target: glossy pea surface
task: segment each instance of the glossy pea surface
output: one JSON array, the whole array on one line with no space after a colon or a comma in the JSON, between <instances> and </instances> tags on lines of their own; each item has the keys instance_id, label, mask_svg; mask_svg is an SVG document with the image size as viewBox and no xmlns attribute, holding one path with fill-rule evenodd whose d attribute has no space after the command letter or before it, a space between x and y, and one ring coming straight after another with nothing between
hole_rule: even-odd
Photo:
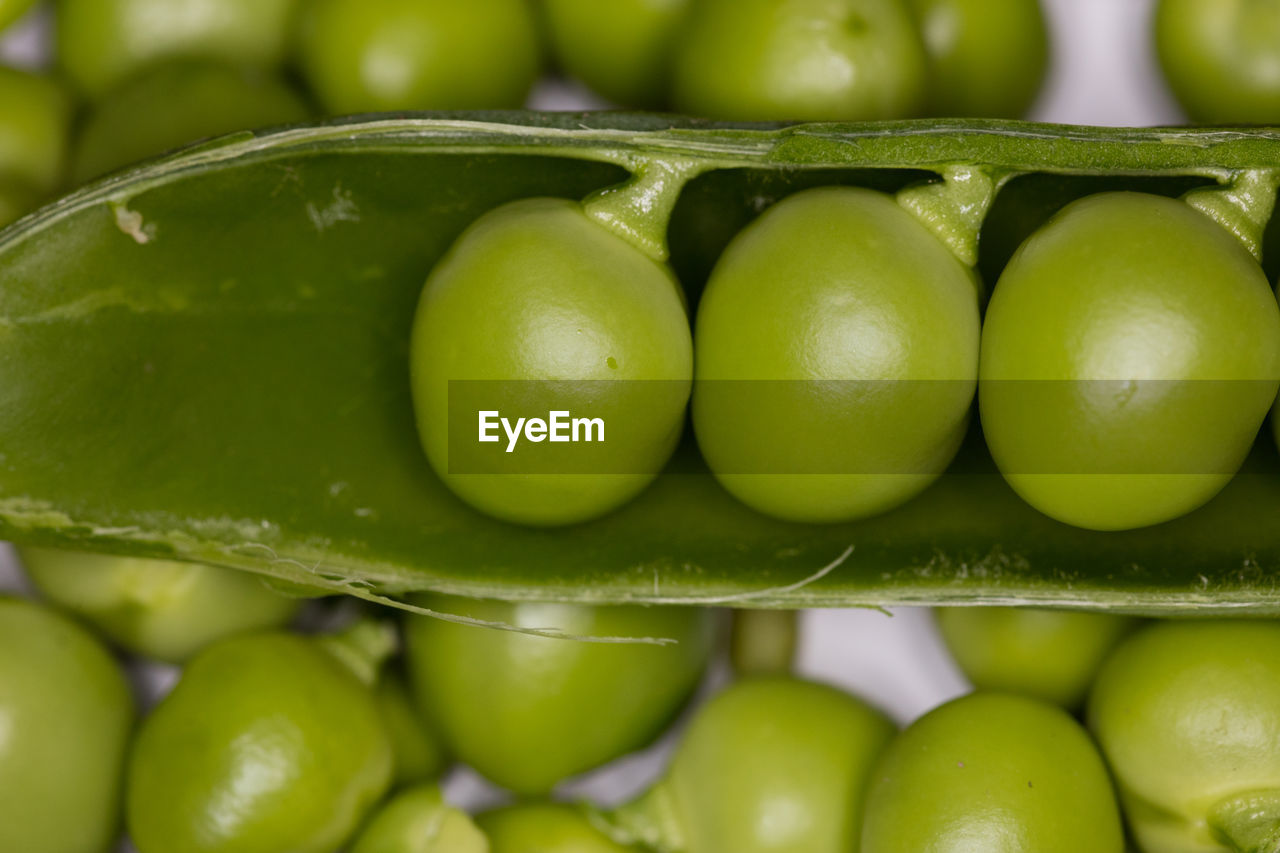
<instances>
[{"instance_id":1,"label":"glossy pea surface","mask_svg":"<svg viewBox=\"0 0 1280 853\"><path fill-rule=\"evenodd\" d=\"M0 713L3 735L0 739L0 850L28 853L108 853L118 841L122 766L133 720L133 698L121 668L103 646L86 631L45 606L0 597Z\"/></svg>"},{"instance_id":2,"label":"glossy pea surface","mask_svg":"<svg viewBox=\"0 0 1280 853\"><path fill-rule=\"evenodd\" d=\"M213 62L171 62L151 69L107 94L93 106L82 125L74 147L72 173L77 184L126 165L202 139L237 131L254 129L300 121L310 115L306 104L285 82L270 73Z\"/></svg>"},{"instance_id":3,"label":"glossy pea surface","mask_svg":"<svg viewBox=\"0 0 1280 853\"><path fill-rule=\"evenodd\" d=\"M1191 119L1211 124L1272 124L1280 121L1280 76L1276 70L1280 60L1280 7L1265 0L1158 0L1154 19L1155 43L1161 67L1173 93Z\"/></svg>"},{"instance_id":4,"label":"glossy pea surface","mask_svg":"<svg viewBox=\"0 0 1280 853\"><path fill-rule=\"evenodd\" d=\"M450 752L490 780L521 795L545 794L563 779L587 771L649 743L668 724L698 684L711 651L716 615L706 609L466 601L429 598L416 601L430 608L508 626L554 630L579 638L663 638L676 641L670 645L597 642L536 636L493 628L459 624L422 616L410 616L405 623L406 653L412 687L420 706L437 727Z\"/></svg>"},{"instance_id":5,"label":"glossy pea surface","mask_svg":"<svg viewBox=\"0 0 1280 853\"><path fill-rule=\"evenodd\" d=\"M1248 843L1262 837L1280 838L1280 626L1271 621L1192 621L1158 623L1128 638L1103 666L1089 700L1088 721L1114 773L1130 826L1142 850L1151 853L1217 853L1274 849Z\"/></svg>"},{"instance_id":6,"label":"glossy pea surface","mask_svg":"<svg viewBox=\"0 0 1280 853\"><path fill-rule=\"evenodd\" d=\"M857 848L862 818L862 807L873 764L893 736L896 728L884 714L834 687L783 677L760 677L735 683L700 708L683 736L660 788L678 831L683 853L840 853Z\"/></svg>"},{"instance_id":7,"label":"glossy pea surface","mask_svg":"<svg viewBox=\"0 0 1280 853\"><path fill-rule=\"evenodd\" d=\"M1017 250L996 287L984 321L979 398L985 441L1009 484L1031 505L1055 519L1086 528L1117 531L1166 521L1195 509L1215 495L1239 469L1275 396L1280 369L1280 309L1259 264L1227 230L1182 201L1138 193L1105 193L1070 203Z\"/></svg>"},{"instance_id":8,"label":"glossy pea surface","mask_svg":"<svg viewBox=\"0 0 1280 853\"><path fill-rule=\"evenodd\" d=\"M1078 853L1086 850L1098 853L1122 853L1125 847L1119 812L1105 765L1085 730L1060 708L1028 698L999 693L977 693L949 702L914 722L890 745L873 772L861 842L861 853L917 853L928 850L994 853Z\"/></svg>"},{"instance_id":9,"label":"glossy pea surface","mask_svg":"<svg viewBox=\"0 0 1280 853\"><path fill-rule=\"evenodd\" d=\"M1106 656L1138 622L1132 618L1101 613L1048 610L1024 607L939 607L935 612L940 633L957 664L977 689L1016 693L1072 709L1081 706Z\"/></svg>"},{"instance_id":10,"label":"glossy pea surface","mask_svg":"<svg viewBox=\"0 0 1280 853\"><path fill-rule=\"evenodd\" d=\"M594 0L546 0L544 7L549 35L556 57L565 70L599 94L622 106L655 108L666 103L671 60L675 42L686 14L692 4L691 0L614 0L606 4Z\"/></svg>"},{"instance_id":11,"label":"glossy pea surface","mask_svg":"<svg viewBox=\"0 0 1280 853\"><path fill-rule=\"evenodd\" d=\"M911 0L930 61L928 108L931 114L945 116L1019 118L1028 111L1043 83L1049 62L1049 39L1040 0Z\"/></svg>"},{"instance_id":12,"label":"glossy pea surface","mask_svg":"<svg viewBox=\"0 0 1280 853\"><path fill-rule=\"evenodd\" d=\"M303 11L298 52L303 73L326 109L334 114L400 110L517 108L521 106L541 68L538 26L529 0L470 0L466 2L421 2L417 0L316 0Z\"/></svg>"},{"instance_id":13,"label":"glossy pea surface","mask_svg":"<svg viewBox=\"0 0 1280 853\"><path fill-rule=\"evenodd\" d=\"M864 120L910 117L920 109L925 91L927 68L924 48L906 4L900 0L705 0L692 5L675 54L672 85L675 104L682 112L730 120Z\"/></svg>"},{"instance_id":14,"label":"glossy pea surface","mask_svg":"<svg viewBox=\"0 0 1280 853\"><path fill-rule=\"evenodd\" d=\"M978 373L979 321L977 289L971 274L932 233L887 195L864 189L826 188L800 192L774 205L734 239L715 266L696 316L693 418L700 448L710 468L729 493L761 512L795 521L830 522L857 519L889 510L921 491L943 471L963 439Z\"/></svg>"},{"instance_id":15,"label":"glossy pea surface","mask_svg":"<svg viewBox=\"0 0 1280 853\"><path fill-rule=\"evenodd\" d=\"M331 853L349 839L391 782L393 759L390 741L370 690L355 675L314 640L280 631L238 636L211 646L191 661L178 684L142 724L133 747L128 774L127 816L130 835L140 853L279 853Z\"/></svg>"},{"instance_id":16,"label":"glossy pea surface","mask_svg":"<svg viewBox=\"0 0 1280 853\"><path fill-rule=\"evenodd\" d=\"M489 838L492 853L636 853L635 848L620 845L601 832L577 809L570 805L534 802L501 808L478 815L477 822Z\"/></svg>"},{"instance_id":17,"label":"glossy pea surface","mask_svg":"<svg viewBox=\"0 0 1280 853\"><path fill-rule=\"evenodd\" d=\"M533 199L506 204L484 215L463 233L427 278L414 320L410 352L411 382L418 429L429 462L446 484L467 503L497 518L535 525L567 524L592 519L621 506L651 482L670 456L682 431L693 367L691 336L678 285L667 268L587 216L579 203L555 199ZM522 454L499 452L468 467L459 465L450 445L450 417L467 442L476 436L477 411L451 401L451 380L503 380L514 398L554 394L554 409L601 417L610 430L604 443L571 445L574 453L594 453L597 467L578 473L529 465ZM574 380L562 394L548 380Z\"/></svg>"},{"instance_id":18,"label":"glossy pea surface","mask_svg":"<svg viewBox=\"0 0 1280 853\"><path fill-rule=\"evenodd\" d=\"M379 808L363 829L350 849L350 853L490 853L491 848L485 835L465 813L446 804L437 785L421 785L400 792ZM524 853L536 853L532 849Z\"/></svg>"},{"instance_id":19,"label":"glossy pea surface","mask_svg":"<svg viewBox=\"0 0 1280 853\"><path fill-rule=\"evenodd\" d=\"M47 194L58 188L65 176L67 153L74 102L62 85L50 77L0 66L0 162L0 182L17 184L28 188L32 193Z\"/></svg>"},{"instance_id":20,"label":"glossy pea surface","mask_svg":"<svg viewBox=\"0 0 1280 853\"><path fill-rule=\"evenodd\" d=\"M97 98L151 65L172 58L207 59L264 68L278 68L286 57L297 0L62 0L57 7L56 34L58 60L67 75L84 93Z\"/></svg>"},{"instance_id":21,"label":"glossy pea surface","mask_svg":"<svg viewBox=\"0 0 1280 853\"><path fill-rule=\"evenodd\" d=\"M150 658L177 663L185 660L214 641L244 631L281 626L290 620L298 609L298 602L270 589L260 578L246 572L198 564L26 547L20 551L21 562L29 578L50 602L80 617L127 650Z\"/></svg>"}]
</instances>

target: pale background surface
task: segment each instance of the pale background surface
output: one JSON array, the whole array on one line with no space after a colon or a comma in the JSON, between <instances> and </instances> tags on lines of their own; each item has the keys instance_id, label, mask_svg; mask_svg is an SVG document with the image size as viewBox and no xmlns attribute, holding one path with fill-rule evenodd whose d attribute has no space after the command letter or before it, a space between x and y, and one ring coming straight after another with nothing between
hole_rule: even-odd
<instances>
[{"instance_id":1,"label":"pale background surface","mask_svg":"<svg viewBox=\"0 0 1280 853\"><path fill-rule=\"evenodd\" d=\"M1149 21L1153 0L1044 0L1053 32L1053 63L1049 78L1031 117L1037 120L1081 124L1142 126L1181 123L1181 114L1164 87L1150 44ZM890 615L870 610L809 611L804 617L799 666L804 674L847 687L875 702L904 724L939 703L967 691L967 685L948 658L926 610L896 609ZM659 772L669 742L565 787L564 793L615 802L637 791ZM0 44L0 60L37 68L46 56L47 21L35 17L18 25ZM554 81L539 86L530 106L545 109L583 109L602 104L572 84ZM472 807L495 802L500 795L472 774L460 770L448 779L447 791L455 802ZM138 675L150 694L163 690L176 676L171 668L149 667ZM0 546L0 590L20 588L21 579L8 548Z\"/></svg>"}]
</instances>

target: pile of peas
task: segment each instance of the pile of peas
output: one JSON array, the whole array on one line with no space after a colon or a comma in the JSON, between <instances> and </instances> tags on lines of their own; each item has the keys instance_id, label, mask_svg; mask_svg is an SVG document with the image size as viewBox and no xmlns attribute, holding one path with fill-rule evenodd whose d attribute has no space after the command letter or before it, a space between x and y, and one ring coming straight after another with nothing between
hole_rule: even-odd
<instances>
[{"instance_id":1,"label":"pile of peas","mask_svg":"<svg viewBox=\"0 0 1280 853\"><path fill-rule=\"evenodd\" d=\"M19 554L35 596L0 599L0 851L108 853L126 836L139 853L827 853L944 851L1280 851L1280 627L1269 621L1152 622L1101 614L986 608L938 610L938 629L975 690L900 728L873 701L790 673L794 624L783 614L728 614L702 609L411 599L407 615L306 600L313 592L210 566L29 548ZM424 450L444 481L477 509L521 524L558 525L590 520L625 504L662 470L689 418L705 462L728 491L761 513L800 522L843 522L893 510L947 469L976 409L989 450L1011 486L1033 507L1067 524L1106 531L1158 524L1202 506L1235 474L1275 398L1280 377L1280 307L1250 249L1192 203L1140 193L1104 193L1073 202L1028 238L990 288L898 198L868 189L833 186L796 193L766 210L728 246L695 306L663 260L600 224L590 203L531 198L493 210L471 226L429 276L413 327L413 392ZM944 115L1019 117L1031 107L1048 65L1048 32L1037 0L470 0L60 0L52 5L55 67L39 74L0 67L0 226L74 187L173 147L228 132L360 112L520 107L550 65L615 104L730 120L852 120ZM449 474L446 384L453 379L620 380L600 403L633 423L610 476ZM1152 31L1169 87L1195 122L1280 123L1280 4L1160 0ZM622 804L557 800L562 783L648 745L679 719L682 727L662 778ZM510 804L471 816L445 801L438 782L461 763L511 794ZM176 687L154 705L137 697L127 671L143 659L182 667ZM33 9L33 0L0 0L0 30Z\"/></svg>"}]
</instances>

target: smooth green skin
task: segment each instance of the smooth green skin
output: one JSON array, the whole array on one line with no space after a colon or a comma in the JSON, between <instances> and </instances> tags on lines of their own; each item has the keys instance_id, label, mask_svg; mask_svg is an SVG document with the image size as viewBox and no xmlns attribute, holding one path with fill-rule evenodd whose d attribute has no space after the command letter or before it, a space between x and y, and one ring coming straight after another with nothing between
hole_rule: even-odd
<instances>
[{"instance_id":1,"label":"smooth green skin","mask_svg":"<svg viewBox=\"0 0 1280 853\"><path fill-rule=\"evenodd\" d=\"M62 85L50 77L0 66L0 128L0 180L22 184L41 194L51 193L60 186L65 176L73 101Z\"/></svg>"},{"instance_id":2,"label":"smooth green skin","mask_svg":"<svg viewBox=\"0 0 1280 853\"><path fill-rule=\"evenodd\" d=\"M977 378L980 324L977 292L969 272L932 233L885 194L854 188L821 188L794 194L771 208L735 237L714 268L696 317L693 420L703 457L730 493L755 509L783 519L811 522L847 521L881 513L908 500L932 483L956 454L967 424ZM894 382L809 385L808 380L890 380Z\"/></svg>"},{"instance_id":3,"label":"smooth green skin","mask_svg":"<svg viewBox=\"0 0 1280 853\"><path fill-rule=\"evenodd\" d=\"M1156 51L1169 86L1189 117L1198 122L1224 124L1273 124L1280 121L1280 8L1267 0L1160 0L1155 9L1154 26Z\"/></svg>"},{"instance_id":4,"label":"smooth green skin","mask_svg":"<svg viewBox=\"0 0 1280 853\"><path fill-rule=\"evenodd\" d=\"M862 807L873 765L897 730L887 716L858 699L832 687L784 677L764 677L736 682L699 709L682 738L667 773L655 791L665 797L680 853L843 853L856 849L863 818Z\"/></svg>"},{"instance_id":5,"label":"smooth green skin","mask_svg":"<svg viewBox=\"0 0 1280 853\"><path fill-rule=\"evenodd\" d=\"M491 853L634 853L634 848L618 844L593 826L581 811L569 805L535 802L500 808L477 815L476 822L489 837Z\"/></svg>"},{"instance_id":6,"label":"smooth green skin","mask_svg":"<svg viewBox=\"0 0 1280 853\"><path fill-rule=\"evenodd\" d=\"M573 637L673 638L675 644L597 643L535 636L413 615L405 623L406 656L412 688L420 707L434 723L449 751L488 779L520 795L545 795L560 781L599 766L647 744L668 724L697 686L712 650L717 615L708 609L495 602L428 598L416 601L424 606L504 625L557 630Z\"/></svg>"},{"instance_id":7,"label":"smooth green skin","mask_svg":"<svg viewBox=\"0 0 1280 853\"><path fill-rule=\"evenodd\" d=\"M1273 622L1197 621L1158 623L1126 639L1103 666L1089 700L1088 720L1116 779L1128 821L1142 850L1152 853L1215 853L1222 851L1272 851L1274 846L1234 845L1218 832L1227 828L1243 839L1251 825L1270 830L1273 845L1280 840L1280 626ZM1258 811L1256 822L1246 819L1232 826L1211 826L1213 811L1234 799L1266 793L1272 802Z\"/></svg>"},{"instance_id":8,"label":"smooth green skin","mask_svg":"<svg viewBox=\"0 0 1280 853\"><path fill-rule=\"evenodd\" d=\"M86 631L47 607L24 601L0 597L0 713L4 735L0 740L0 849L28 853L105 853L113 849L118 835L122 769L134 713L133 698L122 670L103 646Z\"/></svg>"},{"instance_id":9,"label":"smooth green skin","mask_svg":"<svg viewBox=\"0 0 1280 853\"><path fill-rule=\"evenodd\" d=\"M466 2L423 2L419 0L312 0L304 14L299 37L299 60L308 82L327 111L337 114L388 111L514 108L521 106L542 68L538 26L529 0L470 0Z\"/></svg>"},{"instance_id":10,"label":"smooth green skin","mask_svg":"<svg viewBox=\"0 0 1280 853\"><path fill-rule=\"evenodd\" d=\"M1040 0L911 0L930 62L928 107L930 114L954 116L1019 118L1029 110L1042 86L1049 64L1049 37Z\"/></svg>"},{"instance_id":11,"label":"smooth green skin","mask_svg":"<svg viewBox=\"0 0 1280 853\"><path fill-rule=\"evenodd\" d=\"M950 653L968 679L979 690L1007 692L1028 696L1073 710L1081 706L1103 661L1116 644L1138 624L1136 619L1101 613L1049 610L1024 607L983 607L942 608L935 610L938 627Z\"/></svg>"},{"instance_id":12,"label":"smooth green skin","mask_svg":"<svg viewBox=\"0 0 1280 853\"><path fill-rule=\"evenodd\" d=\"M56 43L60 66L79 89L95 100L153 64L176 58L216 60L241 65L277 69L286 58L298 0L59 0L56 21Z\"/></svg>"},{"instance_id":13,"label":"smooth green skin","mask_svg":"<svg viewBox=\"0 0 1280 853\"><path fill-rule=\"evenodd\" d=\"M946 703L913 723L890 745L873 771L861 841L861 853L918 853L922 851L981 851L985 853L1080 853L1120 853L1126 848L1120 815L1105 765L1085 730L1062 709L1026 697L995 693L977 693Z\"/></svg>"},{"instance_id":14,"label":"smooth green skin","mask_svg":"<svg viewBox=\"0 0 1280 853\"><path fill-rule=\"evenodd\" d=\"M577 202L544 198L514 202L487 213L468 228L433 269L425 285L413 323L410 363L413 397L419 434L431 466L450 489L471 505L497 518L533 525L567 525L601 516L623 505L645 488L668 460L682 432L693 367L692 339L679 288L670 270L588 217ZM449 384L450 380L613 380L605 390L583 385L557 399L563 409L600 416L615 428L595 450L609 474L531 472L518 454L500 456L493 473L449 473ZM651 383L625 380L663 380L657 400Z\"/></svg>"},{"instance_id":15,"label":"smooth green skin","mask_svg":"<svg viewBox=\"0 0 1280 853\"><path fill-rule=\"evenodd\" d=\"M703 0L693 4L675 53L672 85L675 104L682 113L729 120L862 120L906 118L919 112L927 84L927 58L907 5L901 0Z\"/></svg>"},{"instance_id":16,"label":"smooth green skin","mask_svg":"<svg viewBox=\"0 0 1280 853\"><path fill-rule=\"evenodd\" d=\"M313 640L280 631L237 636L212 646L190 661L179 684L143 723L137 735L128 770L127 818L130 835L140 853L256 853L331 853L349 839L392 782L393 750L372 693L354 674Z\"/></svg>"},{"instance_id":17,"label":"smooth green skin","mask_svg":"<svg viewBox=\"0 0 1280 853\"><path fill-rule=\"evenodd\" d=\"M610 101L627 107L656 108L665 105L668 99L668 85L675 42L692 0L614 0L606 4L593 0L544 0L543 5L548 32L555 55L564 70Z\"/></svg>"},{"instance_id":18,"label":"smooth green skin","mask_svg":"<svg viewBox=\"0 0 1280 853\"><path fill-rule=\"evenodd\" d=\"M487 837L463 811L447 805L437 785L423 785L403 791L380 808L366 825L348 853L490 853L491 847Z\"/></svg>"},{"instance_id":19,"label":"smooth green skin","mask_svg":"<svg viewBox=\"0 0 1280 853\"><path fill-rule=\"evenodd\" d=\"M1136 193L1105 193L1070 203L1020 247L998 281L985 318L979 394L983 427L988 447L1009 484L1032 506L1060 522L1100 530L1122 530L1168 521L1199 507L1224 487L1241 465L1275 396L1280 372L1280 308L1259 265L1230 233L1182 201Z\"/></svg>"},{"instance_id":20,"label":"smooth green skin","mask_svg":"<svg viewBox=\"0 0 1280 853\"><path fill-rule=\"evenodd\" d=\"M800 633L800 612L795 610L778 609L774 610L733 610L729 642L730 664L736 676L783 675L791 672L795 662Z\"/></svg>"},{"instance_id":21,"label":"smooth green skin","mask_svg":"<svg viewBox=\"0 0 1280 853\"><path fill-rule=\"evenodd\" d=\"M145 657L180 664L213 642L237 633L282 626L295 616L300 602L270 589L260 578L241 571L198 564L25 547L19 555L29 578L48 601L84 620L126 650Z\"/></svg>"},{"instance_id":22,"label":"smooth green skin","mask_svg":"<svg viewBox=\"0 0 1280 853\"><path fill-rule=\"evenodd\" d=\"M0 32L24 15L28 11L35 6L37 0L0 0Z\"/></svg>"},{"instance_id":23,"label":"smooth green skin","mask_svg":"<svg viewBox=\"0 0 1280 853\"><path fill-rule=\"evenodd\" d=\"M256 70L203 61L166 63L155 67L107 94L95 104L79 130L72 157L72 178L80 184L116 169L204 138L240 131L303 121L311 113L303 101L281 78Z\"/></svg>"},{"instance_id":24,"label":"smooth green skin","mask_svg":"<svg viewBox=\"0 0 1280 853\"><path fill-rule=\"evenodd\" d=\"M441 775L449 761L438 736L428 725L416 708L404 677L397 671L383 671L375 687L375 694L384 723L391 738L395 760L394 783L396 788L432 781Z\"/></svg>"}]
</instances>

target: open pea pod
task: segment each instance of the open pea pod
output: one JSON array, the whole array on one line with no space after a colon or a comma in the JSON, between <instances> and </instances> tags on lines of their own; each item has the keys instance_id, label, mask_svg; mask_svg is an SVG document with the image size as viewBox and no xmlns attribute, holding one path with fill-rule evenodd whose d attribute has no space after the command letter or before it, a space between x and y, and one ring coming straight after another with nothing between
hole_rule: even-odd
<instances>
[{"instance_id":1,"label":"open pea pod","mask_svg":"<svg viewBox=\"0 0 1280 853\"><path fill-rule=\"evenodd\" d=\"M836 182L894 190L929 178L982 176L996 200L978 234L984 273L995 273L1019 240L1065 201L1095 190L1125 187L1170 194L1280 167L1280 131L1102 130L991 122L943 122L750 128L686 123L639 116L510 114L371 119L226 138L119 175L69 196L0 233L0 537L24 543L204 561L367 596L425 590L514 599L731 604L751 607L964 602L1034 602L1155 613L1197 607L1280 612L1280 465L1270 441L1260 442L1243 471L1213 502L1175 522L1126 533L1093 533L1054 522L1028 507L1007 487L975 438L936 486L892 513L857 523L813 527L768 520L733 501L706 472L689 440L657 482L623 510L595 522L555 530L520 528L484 517L458 501L430 471L415 432L408 377L408 335L423 279L452 240L481 213L512 199L543 195L579 198L665 163L690 178L675 199L668 233L672 264L694 294L727 239L767 203L799 188Z\"/></svg>"}]
</instances>

